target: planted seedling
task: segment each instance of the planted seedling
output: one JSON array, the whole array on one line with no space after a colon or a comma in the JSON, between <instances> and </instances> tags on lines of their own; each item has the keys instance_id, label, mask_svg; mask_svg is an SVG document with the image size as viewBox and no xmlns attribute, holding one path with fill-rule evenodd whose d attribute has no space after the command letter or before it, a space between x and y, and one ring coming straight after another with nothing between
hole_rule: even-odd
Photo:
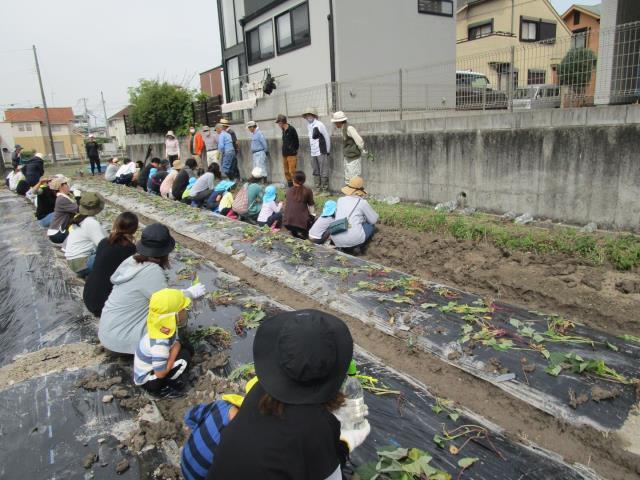
<instances>
[{"instance_id":1,"label":"planted seedling","mask_svg":"<svg viewBox=\"0 0 640 480\"><path fill-rule=\"evenodd\" d=\"M436 404L432 405L431 409L434 413L439 414L444 411L448 417L455 422L459 419L460 413L452 406L453 402L436 396Z\"/></svg>"},{"instance_id":2,"label":"planted seedling","mask_svg":"<svg viewBox=\"0 0 640 480\"><path fill-rule=\"evenodd\" d=\"M363 389L364 389L376 395L402 395L401 391L392 390L387 387L376 378L371 376L363 375L359 373L354 376L359 380L359 381Z\"/></svg>"},{"instance_id":3,"label":"planted seedling","mask_svg":"<svg viewBox=\"0 0 640 480\"><path fill-rule=\"evenodd\" d=\"M255 372L255 367L254 363L246 363L248 364L243 364L234 369L228 376L229 380L233 381L237 381L242 379L244 380L248 380L254 377L256 373Z\"/></svg>"},{"instance_id":4,"label":"planted seedling","mask_svg":"<svg viewBox=\"0 0 640 480\"><path fill-rule=\"evenodd\" d=\"M218 326L205 327L207 328L200 327L194 331L188 336L191 343L197 344L206 341L220 348L225 349L231 346L231 333L225 329Z\"/></svg>"},{"instance_id":5,"label":"planted seedling","mask_svg":"<svg viewBox=\"0 0 640 480\"><path fill-rule=\"evenodd\" d=\"M457 455L466 447L469 442L483 439L489 444L489 448L502 460L506 460L504 456L493 444L488 433L487 429L481 426L472 424L468 424L460 426L450 431L449 432L443 423L442 430L442 435L438 434L434 435L433 440L436 445L442 449L447 448L452 455ZM459 439L464 439L463 443L458 447L454 442ZM463 469L468 468L460 465ZM467 464L468 461L462 462Z\"/></svg>"},{"instance_id":6,"label":"planted seedling","mask_svg":"<svg viewBox=\"0 0 640 480\"><path fill-rule=\"evenodd\" d=\"M606 365L604 360L600 359L585 359L581 356L574 353L565 354L558 352L554 352L550 354L549 363L545 370L549 375L557 376L565 369L569 370L577 374L586 374L624 384L632 384L638 381L634 379L629 379Z\"/></svg>"},{"instance_id":7,"label":"planted seedling","mask_svg":"<svg viewBox=\"0 0 640 480\"><path fill-rule=\"evenodd\" d=\"M550 342L560 342L578 344L589 344L593 347L597 342L584 336L570 335L566 334L575 328L575 324L574 323L559 316L552 316L547 319L547 330L544 335Z\"/></svg>"},{"instance_id":8,"label":"planted seedling","mask_svg":"<svg viewBox=\"0 0 640 480\"><path fill-rule=\"evenodd\" d=\"M456 292L445 287L439 287L435 290L438 295L439 295L445 298L450 299L458 298L459 294Z\"/></svg>"},{"instance_id":9,"label":"planted seedling","mask_svg":"<svg viewBox=\"0 0 640 480\"><path fill-rule=\"evenodd\" d=\"M241 314L241 318L244 322L244 327L248 329L255 328L259 327L260 321L267 315L262 309L262 305L257 304L252 302L249 302L244 305L244 309Z\"/></svg>"},{"instance_id":10,"label":"planted seedling","mask_svg":"<svg viewBox=\"0 0 640 480\"><path fill-rule=\"evenodd\" d=\"M618 337L624 341L640 344L640 337L627 334L623 335Z\"/></svg>"},{"instance_id":11,"label":"planted seedling","mask_svg":"<svg viewBox=\"0 0 640 480\"><path fill-rule=\"evenodd\" d=\"M233 292L226 290L216 290L210 294L209 298L211 303L215 305L220 305L224 306L229 305L234 303L234 299L239 295L239 293Z\"/></svg>"},{"instance_id":12,"label":"planted seedling","mask_svg":"<svg viewBox=\"0 0 640 480\"><path fill-rule=\"evenodd\" d=\"M192 268L188 266L182 268L176 272L177 278L179 280L192 280L194 279L196 275L196 271Z\"/></svg>"},{"instance_id":13,"label":"planted seedling","mask_svg":"<svg viewBox=\"0 0 640 480\"><path fill-rule=\"evenodd\" d=\"M390 447L384 447L377 451L378 461L361 465L356 471L358 476L363 480L391 480L395 479L408 480L451 480L451 475L430 465L433 458L428 452L415 448L410 449Z\"/></svg>"}]
</instances>

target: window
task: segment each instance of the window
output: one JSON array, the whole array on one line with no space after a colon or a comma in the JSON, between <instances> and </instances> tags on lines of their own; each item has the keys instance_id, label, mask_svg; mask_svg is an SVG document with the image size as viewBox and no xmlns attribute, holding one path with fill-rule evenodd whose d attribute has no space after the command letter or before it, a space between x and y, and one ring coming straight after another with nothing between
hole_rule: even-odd
<instances>
[{"instance_id":1,"label":"window","mask_svg":"<svg viewBox=\"0 0 640 480\"><path fill-rule=\"evenodd\" d=\"M571 40L571 48L575 49L576 48L587 48L587 37L589 32L587 28L583 29L574 31Z\"/></svg>"},{"instance_id":2,"label":"window","mask_svg":"<svg viewBox=\"0 0 640 480\"><path fill-rule=\"evenodd\" d=\"M577 25L580 23L581 19L581 13L578 11L574 11L573 14L573 25Z\"/></svg>"},{"instance_id":3,"label":"window","mask_svg":"<svg viewBox=\"0 0 640 480\"><path fill-rule=\"evenodd\" d=\"M530 85L540 85L545 83L546 77L546 71L538 69L528 69L527 84Z\"/></svg>"},{"instance_id":4,"label":"window","mask_svg":"<svg viewBox=\"0 0 640 480\"><path fill-rule=\"evenodd\" d=\"M284 53L311 44L310 33L308 3L303 3L284 13L276 18L276 33L278 54Z\"/></svg>"},{"instance_id":5,"label":"window","mask_svg":"<svg viewBox=\"0 0 640 480\"><path fill-rule=\"evenodd\" d=\"M468 39L471 40L481 38L493 34L493 19L489 20L489 21L478 24L474 24L469 26L468 31Z\"/></svg>"},{"instance_id":6,"label":"window","mask_svg":"<svg viewBox=\"0 0 640 480\"><path fill-rule=\"evenodd\" d=\"M32 127L31 123L19 123L17 124L19 132L30 132L32 131Z\"/></svg>"},{"instance_id":7,"label":"window","mask_svg":"<svg viewBox=\"0 0 640 480\"><path fill-rule=\"evenodd\" d=\"M551 43L555 42L556 32L556 23L542 20L543 19L534 19L521 17L520 40L524 42L532 42L545 41Z\"/></svg>"},{"instance_id":8,"label":"window","mask_svg":"<svg viewBox=\"0 0 640 480\"><path fill-rule=\"evenodd\" d=\"M257 27L247 32L246 36L247 40L247 49L249 61L249 66L259 62L274 57L273 29L271 20L268 20Z\"/></svg>"},{"instance_id":9,"label":"window","mask_svg":"<svg viewBox=\"0 0 640 480\"><path fill-rule=\"evenodd\" d=\"M418 13L437 15L453 17L453 0L418 0Z\"/></svg>"},{"instance_id":10,"label":"window","mask_svg":"<svg viewBox=\"0 0 640 480\"><path fill-rule=\"evenodd\" d=\"M239 57L237 56L227 60L226 65L226 73L225 71L228 87L228 93L227 91L228 101L231 102L241 100L241 86L239 64Z\"/></svg>"},{"instance_id":11,"label":"window","mask_svg":"<svg viewBox=\"0 0 640 480\"><path fill-rule=\"evenodd\" d=\"M524 41L537 41L537 24L534 22L526 21L522 21L521 26L521 39Z\"/></svg>"},{"instance_id":12,"label":"window","mask_svg":"<svg viewBox=\"0 0 640 480\"><path fill-rule=\"evenodd\" d=\"M232 47L238 43L237 27L234 0L221 0L221 5L223 21L224 39L224 45L226 49Z\"/></svg>"}]
</instances>

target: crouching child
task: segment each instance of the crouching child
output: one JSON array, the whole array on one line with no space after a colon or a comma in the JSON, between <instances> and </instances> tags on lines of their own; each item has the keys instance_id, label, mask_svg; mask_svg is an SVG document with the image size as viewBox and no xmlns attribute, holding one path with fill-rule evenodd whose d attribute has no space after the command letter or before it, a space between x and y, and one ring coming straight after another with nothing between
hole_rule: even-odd
<instances>
[{"instance_id":1,"label":"crouching child","mask_svg":"<svg viewBox=\"0 0 640 480\"><path fill-rule=\"evenodd\" d=\"M189 344L178 339L177 324L186 322L186 309L192 302L181 290L165 288L156 292L151 296L147 321L147 331L140 340L134 356L134 383L152 394L165 397L170 396L177 396L185 386L184 378L193 354L193 349Z\"/></svg>"},{"instance_id":2,"label":"crouching child","mask_svg":"<svg viewBox=\"0 0 640 480\"><path fill-rule=\"evenodd\" d=\"M242 404L244 398L240 395L228 394L223 395L221 399L208 404L200 404L190 409L184 416L185 425L190 429L191 433L183 448L181 456L181 469L185 480L204 480L214 461L215 449L219 443L222 430L233 420ZM255 377L246 384L245 392L247 395L259 378Z\"/></svg>"},{"instance_id":3,"label":"crouching child","mask_svg":"<svg viewBox=\"0 0 640 480\"><path fill-rule=\"evenodd\" d=\"M329 226L334 222L337 203L331 199L325 202L321 216L315 221L309 232L309 240L316 244L323 244L329 240L330 234Z\"/></svg>"}]
</instances>

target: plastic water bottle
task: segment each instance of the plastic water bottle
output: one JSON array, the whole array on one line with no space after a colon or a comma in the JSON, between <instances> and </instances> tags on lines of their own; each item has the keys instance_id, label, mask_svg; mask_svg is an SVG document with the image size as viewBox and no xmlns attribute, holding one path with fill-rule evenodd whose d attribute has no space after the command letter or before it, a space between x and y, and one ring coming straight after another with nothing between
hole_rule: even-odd
<instances>
[{"instance_id":1,"label":"plastic water bottle","mask_svg":"<svg viewBox=\"0 0 640 480\"><path fill-rule=\"evenodd\" d=\"M359 380L356 378L357 370L355 361L352 359L347 373L347 377L342 387L341 391L345 398L345 404L341 409L342 414L340 417L342 428L350 430L357 430L363 426L368 409L364 401L364 396L362 387Z\"/></svg>"}]
</instances>

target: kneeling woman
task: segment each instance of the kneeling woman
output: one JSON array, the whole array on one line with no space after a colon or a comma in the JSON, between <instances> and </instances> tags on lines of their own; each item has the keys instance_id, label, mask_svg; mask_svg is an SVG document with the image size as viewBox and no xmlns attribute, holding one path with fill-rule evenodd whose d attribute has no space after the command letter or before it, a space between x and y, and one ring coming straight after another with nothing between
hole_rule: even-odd
<instances>
[{"instance_id":1,"label":"kneeling woman","mask_svg":"<svg viewBox=\"0 0 640 480\"><path fill-rule=\"evenodd\" d=\"M135 354L134 363L134 383L153 394L169 395L184 388L183 376L187 370L193 353L192 347L187 343L182 344L178 337L177 325L186 323L186 309L191 303L191 299L185 296L182 291L174 289L163 289L153 294L150 300L147 321L147 331L139 341Z\"/></svg>"},{"instance_id":2,"label":"kneeling woman","mask_svg":"<svg viewBox=\"0 0 640 480\"><path fill-rule=\"evenodd\" d=\"M102 240L98 245L92 270L86 279L83 294L83 299L87 309L97 317L101 316L103 307L113 288L110 278L122 262L136 253L136 247L134 241L134 236L138 228L139 221L137 216L130 212L122 212L115 220L109 237Z\"/></svg>"},{"instance_id":3,"label":"kneeling woman","mask_svg":"<svg viewBox=\"0 0 640 480\"><path fill-rule=\"evenodd\" d=\"M350 449L354 449L364 441L370 430L368 422L359 430L341 430L341 425L333 413L343 404L344 398L340 390L353 354L353 341L347 326L338 318L315 309L281 313L264 320L256 332L253 350L258 383L249 392L235 418L222 432L208 480L237 478L246 479L267 479L342 480L341 467L346 461Z\"/></svg>"},{"instance_id":4,"label":"kneeling woman","mask_svg":"<svg viewBox=\"0 0 640 480\"><path fill-rule=\"evenodd\" d=\"M48 238L55 244L62 244L68 235L68 226L72 218L78 211L78 205L75 198L72 194L69 184L69 179L62 176L56 176L50 183L50 188L58 192L56 198L53 215L47 233Z\"/></svg>"},{"instance_id":5,"label":"kneeling woman","mask_svg":"<svg viewBox=\"0 0 640 480\"><path fill-rule=\"evenodd\" d=\"M169 269L169 255L175 247L175 242L166 226L156 223L148 226L143 230L141 239L136 246L138 253L124 260L111 277L113 289L104 306L99 324L98 336L101 343L106 349L114 352L133 355L139 342L146 330L146 321L150 297L156 292L168 287L164 269ZM185 295L193 299L204 295L205 289L201 283L183 291Z\"/></svg>"},{"instance_id":6,"label":"kneeling woman","mask_svg":"<svg viewBox=\"0 0 640 480\"><path fill-rule=\"evenodd\" d=\"M85 192L81 198L78 213L71 221L69 227L69 233L65 250L65 257L70 267L79 277L84 278L92 271L97 247L102 240L106 237L106 233L99 221L95 219L95 215L98 215L104 209L104 200L99 194L91 192Z\"/></svg>"}]
</instances>

